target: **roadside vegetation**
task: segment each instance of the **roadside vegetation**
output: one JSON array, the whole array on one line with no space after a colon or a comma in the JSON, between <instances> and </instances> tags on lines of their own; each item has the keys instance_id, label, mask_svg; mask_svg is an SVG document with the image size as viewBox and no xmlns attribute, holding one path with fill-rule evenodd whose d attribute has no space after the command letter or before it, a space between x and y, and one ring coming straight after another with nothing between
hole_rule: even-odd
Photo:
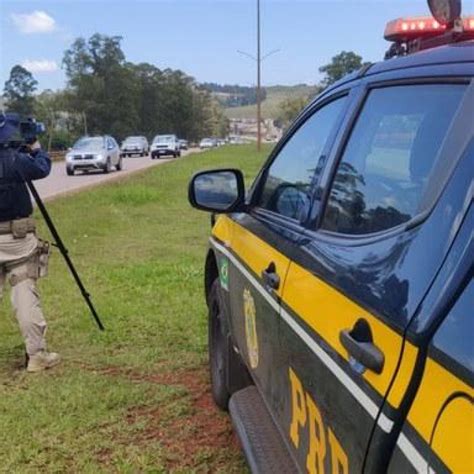
<instances>
[{"instance_id":1,"label":"roadside vegetation","mask_svg":"<svg viewBox=\"0 0 474 474\"><path fill-rule=\"evenodd\" d=\"M281 113L282 104L291 100L305 101L305 103L316 95L320 89L318 86L311 86L303 84L292 86L271 86L265 88L266 93L262 105L262 116L266 119L278 119ZM256 104L237 107L229 107L225 109L225 113L229 119L250 119L256 117Z\"/></svg>"},{"instance_id":2,"label":"roadside vegetation","mask_svg":"<svg viewBox=\"0 0 474 474\"><path fill-rule=\"evenodd\" d=\"M19 113L24 116L33 115L47 126L48 149L63 149L69 147L78 136L110 134L120 141L130 135L146 135L150 140L157 134L175 134L184 139L197 141L206 136L226 137L228 130L228 121L220 104L207 89L181 70L161 69L150 63L133 63L128 61L121 45L123 39L118 36L109 36L96 33L89 38L77 38L64 53L63 60L67 83L63 90L56 91L46 90L37 95L38 82L31 73L20 65L13 66L4 87L3 96L8 111Z\"/></svg>"},{"instance_id":3,"label":"roadside vegetation","mask_svg":"<svg viewBox=\"0 0 474 474\"><path fill-rule=\"evenodd\" d=\"M104 334L97 330L59 254L55 252L51 263L50 276L40 283L45 311L49 324L49 349L59 351L65 360L62 365L44 374L26 375L22 368L24 357L22 340L5 297L0 308L0 464L5 472L243 472L245 465L227 415L218 411L211 400L207 369L207 316L203 293L203 264L210 228L209 215L191 209L187 201L187 182L196 170L223 166L242 168L250 182L269 152L257 154L252 146L228 147L187 157L105 186L56 200L49 204L50 211L98 308L106 328ZM41 235L48 235L43 224Z\"/></svg>"}]
</instances>

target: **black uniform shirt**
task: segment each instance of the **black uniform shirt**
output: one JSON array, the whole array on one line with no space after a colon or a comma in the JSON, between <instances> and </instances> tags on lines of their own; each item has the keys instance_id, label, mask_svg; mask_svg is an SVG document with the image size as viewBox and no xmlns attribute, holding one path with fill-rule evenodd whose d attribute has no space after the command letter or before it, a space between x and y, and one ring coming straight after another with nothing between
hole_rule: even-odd
<instances>
[{"instance_id":1,"label":"black uniform shirt","mask_svg":"<svg viewBox=\"0 0 474 474\"><path fill-rule=\"evenodd\" d=\"M26 153L8 149L0 149L0 222L29 217L32 213L32 204L30 195L25 181L35 180L44 178L49 175L51 168L51 161L47 153L41 150L36 150L31 153Z\"/></svg>"}]
</instances>

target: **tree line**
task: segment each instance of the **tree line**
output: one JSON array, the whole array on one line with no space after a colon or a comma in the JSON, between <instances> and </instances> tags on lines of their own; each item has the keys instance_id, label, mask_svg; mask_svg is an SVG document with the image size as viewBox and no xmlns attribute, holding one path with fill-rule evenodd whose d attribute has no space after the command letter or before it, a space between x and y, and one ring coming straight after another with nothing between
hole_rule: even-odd
<instances>
[{"instance_id":1,"label":"tree line","mask_svg":"<svg viewBox=\"0 0 474 474\"><path fill-rule=\"evenodd\" d=\"M4 89L4 97L8 110L25 116L32 115L45 122L49 128L48 141L53 148L66 141L70 142L81 135L110 134L120 140L129 135L144 135L151 139L156 133L173 133L188 140L196 141L205 136L223 136L227 134L229 125L221 106L207 89L180 70L166 69L162 70L151 64L145 63L135 64L127 60L121 46L121 37L95 34L88 39L77 38L64 54L63 65L67 80L65 89L57 92L45 91L40 94L35 94L38 84L30 72L19 65L13 67Z\"/></svg>"},{"instance_id":2,"label":"tree line","mask_svg":"<svg viewBox=\"0 0 474 474\"><path fill-rule=\"evenodd\" d=\"M202 83L203 88L214 94L218 101L225 107L237 107L257 104L257 88L255 87L244 86L212 83ZM265 88L261 88L260 95L262 101L266 99L267 94Z\"/></svg>"},{"instance_id":3,"label":"tree line","mask_svg":"<svg viewBox=\"0 0 474 474\"><path fill-rule=\"evenodd\" d=\"M24 116L33 115L47 124L48 133L48 148L65 148L81 135L110 134L120 140L129 135L144 135L150 138L157 133L174 133L193 142L205 136L225 136L229 130L229 123L223 112L223 106L243 105L256 102L256 88L212 83L200 84L180 70L160 69L149 63L135 64L127 60L121 46L121 37L95 34L88 39L77 38L64 54L63 64L68 82L63 90L54 92L49 90L36 94L38 84L30 72L18 64L13 67L4 88L4 97L8 110L17 112ZM320 84L321 90L366 64L360 56L353 52L342 51L318 70L325 75ZM294 119L311 98L299 96L282 101L276 121L277 125L286 128ZM231 104L237 96L242 103Z\"/></svg>"}]
</instances>

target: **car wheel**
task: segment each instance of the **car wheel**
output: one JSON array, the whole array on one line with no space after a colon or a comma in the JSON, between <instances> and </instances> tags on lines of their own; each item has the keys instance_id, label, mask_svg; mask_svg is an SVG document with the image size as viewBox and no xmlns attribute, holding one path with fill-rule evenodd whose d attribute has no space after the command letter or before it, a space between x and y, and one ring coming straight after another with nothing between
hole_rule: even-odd
<instances>
[{"instance_id":1,"label":"car wheel","mask_svg":"<svg viewBox=\"0 0 474 474\"><path fill-rule=\"evenodd\" d=\"M122 158L119 158L119 160L116 166L116 170L119 171L121 171L123 168L123 162Z\"/></svg>"},{"instance_id":2,"label":"car wheel","mask_svg":"<svg viewBox=\"0 0 474 474\"><path fill-rule=\"evenodd\" d=\"M110 158L107 158L107 160L103 171L104 171L105 175L106 174L110 173L111 169L111 162Z\"/></svg>"},{"instance_id":3,"label":"car wheel","mask_svg":"<svg viewBox=\"0 0 474 474\"><path fill-rule=\"evenodd\" d=\"M228 350L226 338L222 332L222 305L220 293L220 284L217 278L212 285L209 297L209 310L208 339L209 349L210 367L211 387L213 398L218 407L227 411L230 395L231 395L227 387L228 370L229 366L228 361Z\"/></svg>"},{"instance_id":4,"label":"car wheel","mask_svg":"<svg viewBox=\"0 0 474 474\"><path fill-rule=\"evenodd\" d=\"M74 168L67 167L66 170L68 176L73 176L74 174Z\"/></svg>"}]
</instances>

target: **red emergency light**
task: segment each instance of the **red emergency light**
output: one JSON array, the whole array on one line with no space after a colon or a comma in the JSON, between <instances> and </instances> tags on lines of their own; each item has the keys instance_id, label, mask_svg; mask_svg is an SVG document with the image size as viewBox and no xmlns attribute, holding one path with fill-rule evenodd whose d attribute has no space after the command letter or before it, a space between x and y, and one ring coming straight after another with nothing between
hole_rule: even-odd
<instances>
[{"instance_id":1,"label":"red emergency light","mask_svg":"<svg viewBox=\"0 0 474 474\"><path fill-rule=\"evenodd\" d=\"M387 24L384 35L385 39L389 41L403 42L418 38L426 38L436 36L442 34L447 30L447 26L440 23L432 17L415 17L411 18L400 18L392 21ZM463 37L470 38L474 38L474 15L462 18L463 32Z\"/></svg>"}]
</instances>

